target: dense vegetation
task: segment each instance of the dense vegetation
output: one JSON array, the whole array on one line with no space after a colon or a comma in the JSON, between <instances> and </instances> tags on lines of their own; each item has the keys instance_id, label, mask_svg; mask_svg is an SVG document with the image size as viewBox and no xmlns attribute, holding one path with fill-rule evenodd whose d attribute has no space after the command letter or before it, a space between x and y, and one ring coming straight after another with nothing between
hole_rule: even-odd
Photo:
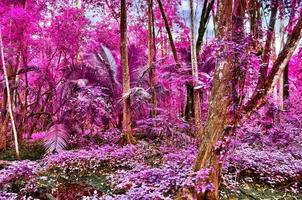
<instances>
[{"instance_id":1,"label":"dense vegetation","mask_svg":"<svg viewBox=\"0 0 302 200\"><path fill-rule=\"evenodd\" d=\"M0 86L1 113L0 120L0 200L19 199L147 199L188 199L207 200L230 199L302 199L302 85L302 0L292 0L115 0L0 0L0 71L2 79Z\"/></svg>"}]
</instances>

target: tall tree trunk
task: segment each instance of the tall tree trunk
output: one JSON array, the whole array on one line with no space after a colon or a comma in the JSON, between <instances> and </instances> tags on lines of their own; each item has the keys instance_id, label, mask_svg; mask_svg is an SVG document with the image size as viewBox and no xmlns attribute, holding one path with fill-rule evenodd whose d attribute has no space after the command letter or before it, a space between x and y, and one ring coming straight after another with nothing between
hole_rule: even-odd
<instances>
[{"instance_id":1,"label":"tall tree trunk","mask_svg":"<svg viewBox=\"0 0 302 200\"><path fill-rule=\"evenodd\" d=\"M192 68L193 84L194 109L194 113L195 131L195 136L199 139L202 133L201 115L201 111L200 96L199 89L195 89L198 85L198 68L196 50L195 30L195 11L193 3L193 0L190 0L190 12L191 32L191 37L190 41L191 45L191 64Z\"/></svg>"},{"instance_id":2,"label":"tall tree trunk","mask_svg":"<svg viewBox=\"0 0 302 200\"><path fill-rule=\"evenodd\" d=\"M18 130L17 129L18 135L18 141L20 145L23 141L23 135L24 127L26 123L26 117L28 106L29 88L28 73L27 69L24 75L25 81L25 97L24 104L25 105L21 106L20 113L20 122ZM28 48L25 43L23 38L23 40L20 43L20 59L22 59L22 64L24 68L27 68L28 66L28 59L27 54ZM28 5L26 0L25 0L23 6L26 11ZM13 84L14 85L15 83L15 79ZM24 34L23 32L22 34Z\"/></svg>"},{"instance_id":3,"label":"tall tree trunk","mask_svg":"<svg viewBox=\"0 0 302 200\"><path fill-rule=\"evenodd\" d=\"M26 85L25 89L24 100L24 104L19 107L21 107L20 112L20 120L18 131L19 137L19 143L22 143L24 127L26 124L26 118L28 107L29 86L28 77L28 72L26 71L24 75L25 77L25 85ZM23 42L22 41L21 48L21 54L22 64L25 69L28 65L27 54L27 48Z\"/></svg>"},{"instance_id":4,"label":"tall tree trunk","mask_svg":"<svg viewBox=\"0 0 302 200\"><path fill-rule=\"evenodd\" d=\"M230 110L234 110L232 109L234 98L235 88L231 86L235 85L232 81L236 80L234 77L235 65L231 64L233 63L231 56L227 58L223 58L227 61L222 60L218 61L215 71L211 96L209 107L209 115L203 132L201 144L195 162L193 169L196 171L207 168L212 168L210 175L210 180L214 186L214 192L207 192L204 194L200 194L198 199L217 200L219 199L219 188L221 168L222 167L219 161L220 152L218 148L214 148L218 140L223 140L224 136L226 136L235 123L230 114ZM219 10L220 8L218 19L219 34L220 39L231 40L232 34L232 8L233 4L232 0L221 0L219 3ZM224 49L225 50L229 49L226 45Z\"/></svg>"},{"instance_id":5,"label":"tall tree trunk","mask_svg":"<svg viewBox=\"0 0 302 200\"><path fill-rule=\"evenodd\" d=\"M153 0L148 0L148 60L149 78L151 94L151 99L152 107L151 114L153 117L156 116L157 112L157 103L156 84L155 64L155 62L154 64L155 56L155 44L154 31L153 20L154 22L153 15Z\"/></svg>"},{"instance_id":6,"label":"tall tree trunk","mask_svg":"<svg viewBox=\"0 0 302 200\"><path fill-rule=\"evenodd\" d=\"M131 107L130 96L129 94L126 98L125 96L130 92L130 77L128 60L128 56L127 33L127 1L125 0L121 0L121 8L120 25L121 43L120 48L121 56L121 60L123 75L123 123L122 121L123 127L123 135L129 145L135 143L135 140L132 133L131 122Z\"/></svg>"},{"instance_id":7,"label":"tall tree trunk","mask_svg":"<svg viewBox=\"0 0 302 200\"><path fill-rule=\"evenodd\" d=\"M236 88L240 79L240 73L238 73L238 67L233 58L232 53L223 61L219 61L215 69L212 92L209 108L209 115L203 134L202 141L194 166L194 171L207 168L211 169L210 176L210 180L214 186L214 191L198 195L198 199L202 199L215 200L219 199L219 190L220 177L222 165L220 161L221 151L222 150L220 146L215 146L218 140L224 141L224 138L232 131L239 120L236 110L238 105L236 102L237 97ZM232 16L232 0L226 0L219 2L218 31L218 36L222 39L228 41L232 40L239 44L245 35L239 34L231 34L236 31L240 32L237 28L242 28L245 9L245 5L238 0L235 0L234 4L233 19ZM226 52L228 48L227 44L224 49Z\"/></svg>"},{"instance_id":8,"label":"tall tree trunk","mask_svg":"<svg viewBox=\"0 0 302 200\"><path fill-rule=\"evenodd\" d=\"M211 0L208 4L208 1L206 0L204 2L202 11L199 24L198 35L196 43L196 58L198 62L198 56L200 52L203 40L203 39L207 26L210 16L210 12L212 9L213 5L215 1L213 0ZM195 116L195 112L194 105L195 105L194 100L194 86L190 85L192 84L187 83L187 94L186 98L185 115L186 120L188 120L192 117ZM200 98L200 105L202 102L203 91L199 91L199 96L200 94L199 100ZM201 115L201 110L200 113Z\"/></svg>"},{"instance_id":9,"label":"tall tree trunk","mask_svg":"<svg viewBox=\"0 0 302 200\"><path fill-rule=\"evenodd\" d=\"M2 64L3 69L4 73L5 83L7 90L7 96L8 110L10 118L12 128L13 132L15 145L16 155L17 159L20 159L19 147L18 142L18 137L17 130L16 130L14 118L12 108L12 104L11 99L9 82L6 68L5 61L3 44L2 39L2 33L0 29L0 48Z\"/></svg>"},{"instance_id":10,"label":"tall tree trunk","mask_svg":"<svg viewBox=\"0 0 302 200\"><path fill-rule=\"evenodd\" d=\"M279 102L280 110L283 111L284 109L284 72L282 72L282 73L279 80ZM285 44L284 39L285 39L284 30L285 32L284 27L284 21L283 16L280 20L280 29L279 34L281 35L281 39L280 48L283 48ZM276 39L275 42L276 44Z\"/></svg>"}]
</instances>

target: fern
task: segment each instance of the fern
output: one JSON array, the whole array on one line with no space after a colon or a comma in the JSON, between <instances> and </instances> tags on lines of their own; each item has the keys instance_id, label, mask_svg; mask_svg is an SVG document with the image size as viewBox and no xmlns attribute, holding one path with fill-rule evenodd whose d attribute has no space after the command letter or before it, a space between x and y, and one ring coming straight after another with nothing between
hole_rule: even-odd
<instances>
[{"instance_id":1,"label":"fern","mask_svg":"<svg viewBox=\"0 0 302 200\"><path fill-rule=\"evenodd\" d=\"M66 149L67 147L67 143L69 136L68 131L65 126L66 125L60 124L56 124L52 126L47 133L47 134L44 140L44 146L46 150L47 153L55 153L60 152Z\"/></svg>"}]
</instances>

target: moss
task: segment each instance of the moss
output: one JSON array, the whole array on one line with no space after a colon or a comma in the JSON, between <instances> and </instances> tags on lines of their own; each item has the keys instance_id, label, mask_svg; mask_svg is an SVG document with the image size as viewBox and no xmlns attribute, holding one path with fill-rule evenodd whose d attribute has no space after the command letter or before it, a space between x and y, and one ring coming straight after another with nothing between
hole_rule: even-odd
<instances>
[{"instance_id":1,"label":"moss","mask_svg":"<svg viewBox=\"0 0 302 200\"><path fill-rule=\"evenodd\" d=\"M86 184L89 185L95 189L103 193L110 194L113 192L110 185L106 175L104 174L105 175L100 175L98 176L94 175L86 177L83 179Z\"/></svg>"},{"instance_id":2,"label":"moss","mask_svg":"<svg viewBox=\"0 0 302 200\"><path fill-rule=\"evenodd\" d=\"M252 199L259 200L268 200L272 199L281 200L288 200L301 199L302 195L300 194L295 194L291 192L286 191L284 188L280 188L276 187L276 188L263 184L253 183L246 184L248 183L244 183L240 185L240 187L233 191L228 190L224 187L222 187L220 194L222 200L248 200Z\"/></svg>"},{"instance_id":3,"label":"moss","mask_svg":"<svg viewBox=\"0 0 302 200\"><path fill-rule=\"evenodd\" d=\"M24 143L20 145L20 156L22 160L38 160L42 158L45 152L42 142L36 142L34 143ZM14 147L12 147L8 149L0 152L0 160L6 160L11 161L16 160L16 155Z\"/></svg>"}]
</instances>

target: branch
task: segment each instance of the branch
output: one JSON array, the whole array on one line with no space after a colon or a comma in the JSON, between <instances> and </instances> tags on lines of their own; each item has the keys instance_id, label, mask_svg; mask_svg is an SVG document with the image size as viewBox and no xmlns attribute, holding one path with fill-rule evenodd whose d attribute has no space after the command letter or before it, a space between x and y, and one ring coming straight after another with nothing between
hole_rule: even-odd
<instances>
[{"instance_id":1,"label":"branch","mask_svg":"<svg viewBox=\"0 0 302 200\"><path fill-rule=\"evenodd\" d=\"M246 103L242 110L243 113L250 114L255 110L256 110L266 103L265 102L264 98L265 98L267 94L271 93L273 87L276 85L277 81L281 75L289 61L295 50L298 45L299 42L302 37L302 16L301 14L296 25L292 33L288 39L287 42L274 63L271 71L266 80L262 85L261 90L260 90L256 88L256 90L253 95L250 101Z\"/></svg>"},{"instance_id":2,"label":"branch","mask_svg":"<svg viewBox=\"0 0 302 200\"><path fill-rule=\"evenodd\" d=\"M198 33L198 37L196 45L196 49L197 55L198 56L201 49L201 46L203 38L206 28L207 24L209 20L210 11L212 10L213 5L215 1L216 0L211 0L211 2L207 5L208 0L205 0L204 3L201 16L199 28Z\"/></svg>"},{"instance_id":3,"label":"branch","mask_svg":"<svg viewBox=\"0 0 302 200\"><path fill-rule=\"evenodd\" d=\"M176 49L173 38L170 27L168 21L166 14L164 10L163 4L162 4L161 0L157 0L157 2L158 2L161 14L164 21L166 30L168 34L169 40L173 55L175 62L178 68L180 68L179 60L178 57Z\"/></svg>"}]
</instances>

